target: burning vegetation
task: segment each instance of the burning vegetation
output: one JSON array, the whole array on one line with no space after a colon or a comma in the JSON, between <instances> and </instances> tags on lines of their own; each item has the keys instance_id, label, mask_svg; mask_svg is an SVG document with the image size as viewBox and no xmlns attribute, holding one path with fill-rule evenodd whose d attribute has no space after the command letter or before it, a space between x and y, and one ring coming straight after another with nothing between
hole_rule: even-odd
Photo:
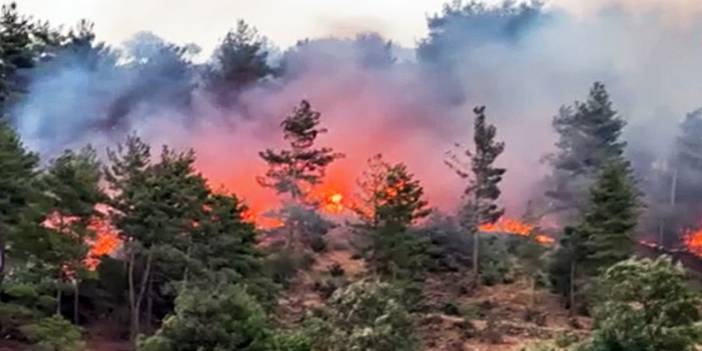
<instances>
[{"instance_id":1,"label":"burning vegetation","mask_svg":"<svg viewBox=\"0 0 702 351\"><path fill-rule=\"evenodd\" d=\"M666 250L680 246L702 258L702 229L698 229L702 148L702 111L687 115L671 149L654 155L630 134L640 129L629 127L632 102L663 101L648 97L649 91L626 94L625 89L640 85L638 71L657 65L659 45L675 53L688 37L657 29L680 40L630 40L643 48L616 45L628 59L649 61L601 66L602 56L588 57L583 47L601 50L613 30L628 40L658 27L658 23L643 25L619 13L587 25L538 2L494 6L456 1L428 21L429 34L406 60L406 51L376 34L304 41L274 58L267 40L242 20L224 37L208 63L195 63L195 46L173 44L143 32L119 49L97 41L92 25L85 21L68 31L20 14L15 4L3 6L0 15L0 243L0 350L6 340L43 348L77 351L85 349L79 326L90 328L106 324L117 331L114 339L134 351L211 351L247 348L252 351L455 350L524 347L524 340L545 342L532 350L691 350L701 334L697 295L686 287L684 274L668 259L636 260L637 244ZM610 86L598 81L619 66L632 67ZM591 34L601 41L559 40L561 33ZM676 86L665 79L687 74L668 74L649 88ZM685 62L672 57L661 66L677 71ZM596 281L603 300L592 301L590 290ZM619 113L610 91L627 103ZM551 109L579 93L585 99ZM585 55L561 59L561 49ZM655 231L657 242L639 240ZM582 81L595 81L587 92ZM560 81L557 88L543 77ZM514 216L526 207L528 216Z\"/></svg>"}]
</instances>

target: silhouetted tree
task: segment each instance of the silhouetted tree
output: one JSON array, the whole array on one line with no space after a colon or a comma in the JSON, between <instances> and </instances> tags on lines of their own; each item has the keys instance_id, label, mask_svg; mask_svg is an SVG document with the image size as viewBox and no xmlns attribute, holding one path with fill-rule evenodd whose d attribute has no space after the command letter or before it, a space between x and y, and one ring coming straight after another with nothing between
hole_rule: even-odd
<instances>
[{"instance_id":1,"label":"silhouetted tree","mask_svg":"<svg viewBox=\"0 0 702 351\"><path fill-rule=\"evenodd\" d=\"M473 149L466 149L462 155L450 154L446 162L461 178L469 180L469 184L464 193L465 201L460 214L462 226L474 237L473 252L473 268L476 282L479 282L479 249L480 245L478 231L479 225L495 223L503 215L504 210L495 203L501 193L499 185L506 170L494 166L494 162L504 150L504 143L496 141L497 128L493 125L487 123L485 113L485 106L474 108L476 117L474 122Z\"/></svg>"}]
</instances>

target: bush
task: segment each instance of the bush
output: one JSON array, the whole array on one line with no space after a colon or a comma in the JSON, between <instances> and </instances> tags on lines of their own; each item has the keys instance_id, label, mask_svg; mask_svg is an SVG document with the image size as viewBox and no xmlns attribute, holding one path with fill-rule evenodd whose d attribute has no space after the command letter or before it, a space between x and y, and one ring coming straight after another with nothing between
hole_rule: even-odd
<instances>
[{"instance_id":1,"label":"bush","mask_svg":"<svg viewBox=\"0 0 702 351\"><path fill-rule=\"evenodd\" d=\"M401 303L401 295L397 290L388 284L369 280L361 280L335 292L329 303L329 307L321 312L321 316L308 321L307 328L312 341L313 349L321 351L350 351L359 350L392 351L398 350L409 351L417 349L413 319Z\"/></svg>"},{"instance_id":2,"label":"bush","mask_svg":"<svg viewBox=\"0 0 702 351\"><path fill-rule=\"evenodd\" d=\"M195 288L183 292L176 300L175 314L170 316L165 319L162 326L155 335L139 341L138 350L143 351L187 351L198 350L202 351L231 350L264 351L270 342L270 336L263 309L254 298L247 294L242 287L234 285L225 285L214 289L206 290Z\"/></svg>"},{"instance_id":3,"label":"bush","mask_svg":"<svg viewBox=\"0 0 702 351\"><path fill-rule=\"evenodd\" d=\"M696 294L687 287L684 272L680 265L674 265L669 257L661 257L655 260L645 259L641 260L632 259L621 262L608 269L601 278L602 299L595 307L595 330L592 341L583 349L595 351L636 350L648 351L673 350L685 351L693 350L702 335L699 325L700 315L698 308L700 302Z\"/></svg>"},{"instance_id":4,"label":"bush","mask_svg":"<svg viewBox=\"0 0 702 351\"><path fill-rule=\"evenodd\" d=\"M541 342L534 343L520 349L520 351L565 351L573 349L571 348L558 346L556 342L550 341L543 341Z\"/></svg>"},{"instance_id":5,"label":"bush","mask_svg":"<svg viewBox=\"0 0 702 351\"><path fill-rule=\"evenodd\" d=\"M489 286L500 284L508 284L514 282L514 274L515 266L514 257L509 253L506 240L505 238L492 235L486 235L480 242L481 249L480 262L480 275L482 284Z\"/></svg>"},{"instance_id":6,"label":"bush","mask_svg":"<svg viewBox=\"0 0 702 351\"><path fill-rule=\"evenodd\" d=\"M272 337L270 344L269 351L311 351L311 345L310 341L308 337L300 333L280 333Z\"/></svg>"},{"instance_id":7,"label":"bush","mask_svg":"<svg viewBox=\"0 0 702 351\"><path fill-rule=\"evenodd\" d=\"M295 277L300 270L308 270L314 263L314 257L308 254L294 252L290 250L284 249L280 251L272 254L264 261L264 269L269 277L276 283L281 285L287 287L291 279Z\"/></svg>"},{"instance_id":8,"label":"bush","mask_svg":"<svg viewBox=\"0 0 702 351\"><path fill-rule=\"evenodd\" d=\"M73 325L71 323L59 316L50 316L42 319L35 323L20 327L20 329L29 341L35 345L35 349L39 351L80 351L85 350L85 343L82 339L80 328Z\"/></svg>"},{"instance_id":9,"label":"bush","mask_svg":"<svg viewBox=\"0 0 702 351\"><path fill-rule=\"evenodd\" d=\"M39 316L38 312L24 306L10 303L0 303L0 337L5 338L15 338L22 335L19 329L21 326L26 325L37 319Z\"/></svg>"},{"instance_id":10,"label":"bush","mask_svg":"<svg viewBox=\"0 0 702 351\"><path fill-rule=\"evenodd\" d=\"M332 277L340 277L345 275L345 271L342 266L338 263L334 263L333 265L329 267L329 272Z\"/></svg>"}]
</instances>

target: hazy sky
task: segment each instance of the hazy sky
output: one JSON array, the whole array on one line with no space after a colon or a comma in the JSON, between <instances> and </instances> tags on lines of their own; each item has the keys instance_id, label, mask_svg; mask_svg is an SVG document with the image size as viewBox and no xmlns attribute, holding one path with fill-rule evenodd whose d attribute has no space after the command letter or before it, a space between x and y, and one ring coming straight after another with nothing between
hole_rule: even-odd
<instances>
[{"instance_id":1,"label":"hazy sky","mask_svg":"<svg viewBox=\"0 0 702 351\"><path fill-rule=\"evenodd\" d=\"M56 23L72 25L82 18L87 18L95 22L98 35L103 40L113 43L119 43L138 31L147 30L176 43L195 42L208 52L239 17L254 25L277 45L283 48L293 44L299 39L329 36L351 36L362 31L376 31L405 46L412 46L426 34L426 15L438 12L447 0L16 0L23 12ZM599 7L615 4L624 4L629 7L652 8L663 4L676 21L688 14L702 11L702 0L551 0L550 3L580 14L588 13ZM487 0L493 3L499 0Z\"/></svg>"}]
</instances>

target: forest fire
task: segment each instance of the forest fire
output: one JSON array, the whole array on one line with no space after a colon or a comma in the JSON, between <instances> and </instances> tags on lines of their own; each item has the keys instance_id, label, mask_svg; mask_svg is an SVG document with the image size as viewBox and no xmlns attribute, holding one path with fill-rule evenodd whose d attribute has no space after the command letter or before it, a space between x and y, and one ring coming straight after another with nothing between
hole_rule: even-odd
<instances>
[{"instance_id":1,"label":"forest fire","mask_svg":"<svg viewBox=\"0 0 702 351\"><path fill-rule=\"evenodd\" d=\"M503 217L494 224L488 224L480 226L479 230L483 232L494 233L503 233L522 236L529 236L534 234L535 226L523 222L512 218ZM536 241L544 245L553 245L554 239L547 235L538 233L534 235Z\"/></svg>"},{"instance_id":2,"label":"forest fire","mask_svg":"<svg viewBox=\"0 0 702 351\"><path fill-rule=\"evenodd\" d=\"M696 228L698 229L690 230L686 231L683 236L683 243L686 249L690 252L697 256L702 257L702 228Z\"/></svg>"},{"instance_id":3,"label":"forest fire","mask_svg":"<svg viewBox=\"0 0 702 351\"><path fill-rule=\"evenodd\" d=\"M118 236L116 229L107 221L103 219L94 219L89 226L90 230L94 231L95 235L93 239L87 240L90 247L89 251L83 262L86 267L90 270L95 270L99 264L102 257L106 255L111 255L115 253L121 245L121 241Z\"/></svg>"}]
</instances>

